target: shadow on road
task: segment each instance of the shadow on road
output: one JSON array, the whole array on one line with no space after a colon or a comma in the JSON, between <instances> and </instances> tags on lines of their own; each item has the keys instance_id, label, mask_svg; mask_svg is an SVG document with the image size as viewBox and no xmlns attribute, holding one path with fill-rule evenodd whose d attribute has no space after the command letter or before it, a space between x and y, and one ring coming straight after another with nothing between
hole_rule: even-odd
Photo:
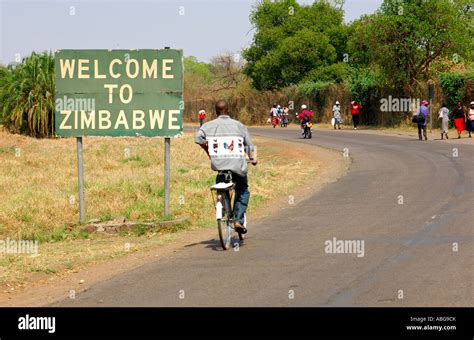
<instances>
[{"instance_id":1,"label":"shadow on road","mask_svg":"<svg viewBox=\"0 0 474 340\"><path fill-rule=\"evenodd\" d=\"M199 245L205 245L206 250L207 249L211 249L214 251L224 251L221 246L220 241L217 239L211 239L213 240L208 240L200 242L193 243L185 245L184 247L187 248ZM240 249L242 247L246 245L245 244L244 241L241 241L237 238L233 238L232 243L234 247L237 242Z\"/></svg>"}]
</instances>

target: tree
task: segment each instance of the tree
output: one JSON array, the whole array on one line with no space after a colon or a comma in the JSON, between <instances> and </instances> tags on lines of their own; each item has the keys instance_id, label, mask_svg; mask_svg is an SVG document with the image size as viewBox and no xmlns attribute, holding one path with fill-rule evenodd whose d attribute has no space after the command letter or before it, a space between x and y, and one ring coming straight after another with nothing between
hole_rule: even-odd
<instances>
[{"instance_id":1,"label":"tree","mask_svg":"<svg viewBox=\"0 0 474 340\"><path fill-rule=\"evenodd\" d=\"M258 89L276 89L297 83L307 78L309 73L315 70L324 68L342 59L347 33L343 26L343 12L333 7L326 1L320 0L315 2L310 6L299 5L295 0L285 0L276 2L264 1L255 7L251 15L251 21L256 29L252 45L242 53L247 62L244 71L252 80L254 86Z\"/></svg>"},{"instance_id":2,"label":"tree","mask_svg":"<svg viewBox=\"0 0 474 340\"><path fill-rule=\"evenodd\" d=\"M242 62L239 57L238 59L230 53L224 53L212 58L211 63L214 75L215 75L215 81L212 86L212 92L217 92L236 89L240 83L244 80L243 78L245 77L242 72Z\"/></svg>"},{"instance_id":3,"label":"tree","mask_svg":"<svg viewBox=\"0 0 474 340\"><path fill-rule=\"evenodd\" d=\"M213 80L214 76L212 72L212 68L210 64L203 62L198 61L196 57L192 56L187 56L189 57L184 57L184 64L185 72L188 74L192 74L202 78L202 80L209 82Z\"/></svg>"},{"instance_id":4,"label":"tree","mask_svg":"<svg viewBox=\"0 0 474 340\"><path fill-rule=\"evenodd\" d=\"M352 33L349 39L348 46L353 63L358 66L378 66L383 72L386 84L411 96L415 96L419 91L422 82L431 77L431 65L437 62L459 56L459 58L469 58L469 54L472 49L472 39L467 28L473 22L468 17L464 0L385 0L377 14L363 17L352 24Z\"/></svg>"},{"instance_id":5,"label":"tree","mask_svg":"<svg viewBox=\"0 0 474 340\"><path fill-rule=\"evenodd\" d=\"M37 137L46 137L54 134L54 104L55 86L54 59L51 53L46 52L39 54L34 52L17 65L10 65L6 68L0 68L0 114L3 123L6 129L12 132L18 132Z\"/></svg>"}]
</instances>

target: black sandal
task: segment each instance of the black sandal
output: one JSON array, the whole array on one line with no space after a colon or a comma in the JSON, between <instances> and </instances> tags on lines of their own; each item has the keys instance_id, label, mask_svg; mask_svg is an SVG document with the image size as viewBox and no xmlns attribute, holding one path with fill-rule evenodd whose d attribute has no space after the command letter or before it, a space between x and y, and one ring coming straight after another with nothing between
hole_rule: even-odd
<instances>
[{"instance_id":1,"label":"black sandal","mask_svg":"<svg viewBox=\"0 0 474 340\"><path fill-rule=\"evenodd\" d=\"M241 234L245 234L247 233L247 229L244 227L243 226L241 227L236 226L235 228L234 228L237 233Z\"/></svg>"}]
</instances>

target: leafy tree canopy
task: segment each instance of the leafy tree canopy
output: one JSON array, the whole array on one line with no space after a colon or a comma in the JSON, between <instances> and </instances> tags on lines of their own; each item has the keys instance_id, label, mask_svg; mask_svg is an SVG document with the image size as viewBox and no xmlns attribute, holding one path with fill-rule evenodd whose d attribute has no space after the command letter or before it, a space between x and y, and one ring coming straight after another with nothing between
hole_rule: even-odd
<instances>
[{"instance_id":1,"label":"leafy tree canopy","mask_svg":"<svg viewBox=\"0 0 474 340\"><path fill-rule=\"evenodd\" d=\"M385 0L378 12L372 15L363 17L352 24L352 29L348 44L348 49L352 65L365 66L373 66L377 65L383 70L385 82L393 87L412 95L418 90L421 81L428 79L431 75L431 66L435 63L443 61L456 62L472 60L473 45L472 32L472 10L466 0Z\"/></svg>"},{"instance_id":2,"label":"leafy tree canopy","mask_svg":"<svg viewBox=\"0 0 474 340\"><path fill-rule=\"evenodd\" d=\"M251 15L251 21L255 27L256 31L252 45L242 53L247 61L244 72L253 80L253 85L258 89L275 89L297 83L310 77L310 72L316 70L313 74L318 74L317 70L325 68L338 61L342 60L348 31L343 25L343 13L323 0L316 1L311 5L300 5L294 0L284 0L275 2L263 1L256 6Z\"/></svg>"}]
</instances>

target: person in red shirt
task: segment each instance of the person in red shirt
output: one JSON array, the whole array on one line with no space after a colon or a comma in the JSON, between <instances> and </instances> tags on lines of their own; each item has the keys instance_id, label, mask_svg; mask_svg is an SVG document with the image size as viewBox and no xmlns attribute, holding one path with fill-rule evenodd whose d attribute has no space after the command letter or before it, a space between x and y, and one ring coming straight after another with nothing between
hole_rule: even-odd
<instances>
[{"instance_id":1,"label":"person in red shirt","mask_svg":"<svg viewBox=\"0 0 474 340\"><path fill-rule=\"evenodd\" d=\"M306 105L303 105L302 104L300 113L297 116L301 123L302 135L304 135L304 124L309 121L311 121L313 117L313 113L309 110L308 110Z\"/></svg>"},{"instance_id":2,"label":"person in red shirt","mask_svg":"<svg viewBox=\"0 0 474 340\"><path fill-rule=\"evenodd\" d=\"M204 122L206 115L206 111L203 109L202 108L199 112L199 116L200 126L202 126Z\"/></svg>"},{"instance_id":3,"label":"person in red shirt","mask_svg":"<svg viewBox=\"0 0 474 340\"><path fill-rule=\"evenodd\" d=\"M357 130L357 126L359 125L359 120L360 110L362 107L362 105L361 104L356 102L357 101L352 101L351 104L351 110L352 118L354 126L354 129Z\"/></svg>"}]
</instances>

